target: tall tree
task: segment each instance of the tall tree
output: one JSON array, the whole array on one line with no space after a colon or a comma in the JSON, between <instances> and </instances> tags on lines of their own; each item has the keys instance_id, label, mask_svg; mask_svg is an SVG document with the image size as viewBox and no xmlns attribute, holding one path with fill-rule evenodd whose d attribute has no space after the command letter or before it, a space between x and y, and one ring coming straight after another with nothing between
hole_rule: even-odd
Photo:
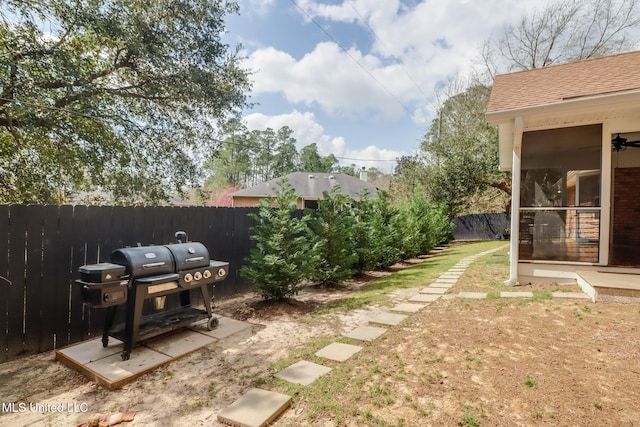
<instances>
[{"instance_id":1,"label":"tall tree","mask_svg":"<svg viewBox=\"0 0 640 427\"><path fill-rule=\"evenodd\" d=\"M166 200L170 193L194 181L197 176L197 157L217 147L212 122L245 106L245 94L250 88L248 73L239 66L237 54L221 41L225 15L239 10L235 2L222 0L45 0L34 2L0 0L0 184L0 202L64 202L72 192L82 189L100 189L110 194L115 202L123 203L144 200L151 202Z\"/></svg>"},{"instance_id":2,"label":"tall tree","mask_svg":"<svg viewBox=\"0 0 640 427\"><path fill-rule=\"evenodd\" d=\"M422 144L422 148L426 155L427 169L423 183L434 202L446 204L451 214L456 216L468 210L470 197L491 187L502 191L505 204L510 194L510 175L498 170L498 158L497 129L488 126L484 115L490 92L490 87L476 84L459 93L448 98L438 110L437 117L433 120Z\"/></svg>"},{"instance_id":3,"label":"tall tree","mask_svg":"<svg viewBox=\"0 0 640 427\"><path fill-rule=\"evenodd\" d=\"M640 12L637 0L557 0L542 9L523 15L517 23L508 25L501 34L486 41L483 47L482 56L483 65L491 80L500 72L524 70L623 52L634 48L638 40L634 37L633 30L637 30L640 20Z\"/></svg>"},{"instance_id":4,"label":"tall tree","mask_svg":"<svg viewBox=\"0 0 640 427\"><path fill-rule=\"evenodd\" d=\"M300 154L300 170L306 172L316 172L320 173L322 172L326 173L331 172L337 167L338 161L335 156L331 154L325 157L320 156L318 152L318 148L316 143L313 143L302 148Z\"/></svg>"},{"instance_id":5,"label":"tall tree","mask_svg":"<svg viewBox=\"0 0 640 427\"><path fill-rule=\"evenodd\" d=\"M274 177L280 177L295 171L299 162L298 160L299 156L296 146L296 139L292 137L293 131L288 126L284 126L276 132L277 145L275 154L273 160L272 173Z\"/></svg>"}]
</instances>

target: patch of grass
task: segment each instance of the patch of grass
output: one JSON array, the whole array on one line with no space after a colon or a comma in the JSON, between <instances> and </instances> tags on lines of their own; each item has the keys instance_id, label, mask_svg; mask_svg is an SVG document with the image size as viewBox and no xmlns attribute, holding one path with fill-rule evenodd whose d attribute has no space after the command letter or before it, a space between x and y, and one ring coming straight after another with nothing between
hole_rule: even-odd
<instances>
[{"instance_id":1,"label":"patch of grass","mask_svg":"<svg viewBox=\"0 0 640 427\"><path fill-rule=\"evenodd\" d=\"M593 404L594 408L598 409L598 410L602 409L602 405L598 402L594 402Z\"/></svg>"},{"instance_id":2,"label":"patch of grass","mask_svg":"<svg viewBox=\"0 0 640 427\"><path fill-rule=\"evenodd\" d=\"M480 425L479 423L470 412L467 411L461 418L458 422L458 426L463 427L477 427Z\"/></svg>"},{"instance_id":3,"label":"patch of grass","mask_svg":"<svg viewBox=\"0 0 640 427\"><path fill-rule=\"evenodd\" d=\"M215 381L211 381L209 384L208 389L208 393L211 398L215 397L216 396L218 391L217 389L217 385Z\"/></svg>"},{"instance_id":4,"label":"patch of grass","mask_svg":"<svg viewBox=\"0 0 640 427\"><path fill-rule=\"evenodd\" d=\"M528 376L527 377L524 382L525 385L531 388L533 388L536 386L536 382L532 377Z\"/></svg>"},{"instance_id":5,"label":"patch of grass","mask_svg":"<svg viewBox=\"0 0 640 427\"><path fill-rule=\"evenodd\" d=\"M553 291L551 290L535 290L531 292L534 294L533 300L549 300L553 298Z\"/></svg>"}]
</instances>

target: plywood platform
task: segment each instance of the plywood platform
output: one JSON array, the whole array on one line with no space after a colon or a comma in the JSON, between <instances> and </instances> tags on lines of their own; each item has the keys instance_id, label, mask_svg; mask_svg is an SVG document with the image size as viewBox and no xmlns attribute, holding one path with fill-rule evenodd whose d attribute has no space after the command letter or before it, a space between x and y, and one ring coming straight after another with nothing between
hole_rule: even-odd
<instances>
[{"instance_id":1,"label":"plywood platform","mask_svg":"<svg viewBox=\"0 0 640 427\"><path fill-rule=\"evenodd\" d=\"M122 342L111 337L107 348L102 347L101 337L80 343L55 351L56 359L65 365L83 374L110 389L116 389L157 368L189 354L203 347L243 331L251 331L251 324L219 316L219 325L212 331L206 330L206 320L187 328L163 335L134 347L129 360L124 361L120 358L123 347Z\"/></svg>"}]
</instances>

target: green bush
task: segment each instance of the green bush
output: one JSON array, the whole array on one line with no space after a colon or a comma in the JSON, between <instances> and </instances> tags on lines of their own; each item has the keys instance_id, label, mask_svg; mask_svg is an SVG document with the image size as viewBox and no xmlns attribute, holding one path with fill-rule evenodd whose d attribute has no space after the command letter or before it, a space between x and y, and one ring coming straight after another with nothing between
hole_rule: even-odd
<instances>
[{"instance_id":1,"label":"green bush","mask_svg":"<svg viewBox=\"0 0 640 427\"><path fill-rule=\"evenodd\" d=\"M387 267L401 260L399 245L401 238L400 232L397 228L398 211L392 207L387 194L379 191L377 199L363 198L353 203L353 214L355 221L353 235L358 256L357 271L364 271Z\"/></svg>"},{"instance_id":2,"label":"green bush","mask_svg":"<svg viewBox=\"0 0 640 427\"><path fill-rule=\"evenodd\" d=\"M256 248L252 249L246 263L240 270L240 274L253 284L256 292L266 299L274 299L279 300L296 294L307 285L304 279L309 277L317 264L317 250L309 241L308 223L310 219L309 215L304 215L300 218L295 217L297 197L287 182L283 182L274 200L273 208L265 198L260 201L258 214L249 214L257 223L250 231L252 240L256 241Z\"/></svg>"},{"instance_id":3,"label":"green bush","mask_svg":"<svg viewBox=\"0 0 640 427\"><path fill-rule=\"evenodd\" d=\"M315 245L318 263L311 275L311 280L330 286L336 286L352 276L356 271L356 265L358 261L358 255L355 249L354 228L355 220L352 214L353 210L350 204L351 199L341 193L340 186L334 186L330 192L323 192L323 198L319 202L319 211L315 212L309 225L312 232L310 239Z\"/></svg>"},{"instance_id":4,"label":"green bush","mask_svg":"<svg viewBox=\"0 0 640 427\"><path fill-rule=\"evenodd\" d=\"M401 232L403 238L401 246L401 250L402 258L406 259L414 257L428 252L436 246L449 240L450 235L453 230L454 223L449 219L445 205L430 205L421 193L415 193L411 200L402 205L400 209L400 217L398 221L398 228Z\"/></svg>"},{"instance_id":5,"label":"green bush","mask_svg":"<svg viewBox=\"0 0 640 427\"><path fill-rule=\"evenodd\" d=\"M261 200L259 214L251 214L257 223L251 230L251 238L257 242L240 273L254 285L257 293L268 299L281 299L295 294L304 287L309 280L332 286L338 285L358 272L383 268L405 259L429 252L434 246L447 242L454 227L443 205L432 205L421 195L416 193L412 199L398 208L393 207L386 193L380 191L376 200L364 196L354 201L341 193L337 185L319 201L320 210L312 213L306 210L301 217L296 217L296 197L288 183L284 183L276 196L273 209L266 200Z\"/></svg>"}]
</instances>

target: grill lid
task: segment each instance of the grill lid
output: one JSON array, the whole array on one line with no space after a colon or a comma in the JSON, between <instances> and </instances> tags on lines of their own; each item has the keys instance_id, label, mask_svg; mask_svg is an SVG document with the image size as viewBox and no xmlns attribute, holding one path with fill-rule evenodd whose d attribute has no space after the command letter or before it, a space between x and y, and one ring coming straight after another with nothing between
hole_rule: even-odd
<instances>
[{"instance_id":1,"label":"grill lid","mask_svg":"<svg viewBox=\"0 0 640 427\"><path fill-rule=\"evenodd\" d=\"M203 244L198 242L191 242L187 243L182 243L166 245L164 246L172 253L175 263L176 271L187 270L195 268L208 267L210 262L209 252Z\"/></svg>"},{"instance_id":2,"label":"grill lid","mask_svg":"<svg viewBox=\"0 0 640 427\"><path fill-rule=\"evenodd\" d=\"M131 275L134 278L171 273L175 272L175 267L173 257L169 249L164 246L146 246L144 247L134 247L118 249L112 252L111 257L112 263L119 264L124 266L127 274Z\"/></svg>"}]
</instances>

